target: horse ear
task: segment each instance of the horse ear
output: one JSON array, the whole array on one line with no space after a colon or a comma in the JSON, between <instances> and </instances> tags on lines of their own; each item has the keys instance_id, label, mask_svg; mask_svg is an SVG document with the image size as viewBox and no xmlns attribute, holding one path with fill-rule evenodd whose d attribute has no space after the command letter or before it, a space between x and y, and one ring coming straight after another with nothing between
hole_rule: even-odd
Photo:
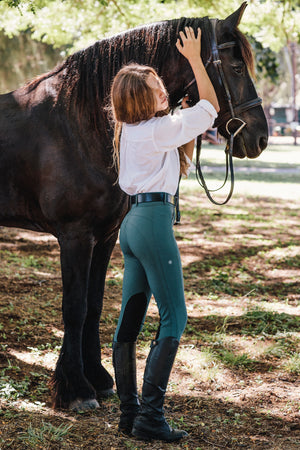
<instances>
[{"instance_id":1,"label":"horse ear","mask_svg":"<svg viewBox=\"0 0 300 450\"><path fill-rule=\"evenodd\" d=\"M223 23L223 31L224 29L227 31L231 31L235 30L238 26L240 22L243 15L244 11L247 6L247 1L243 2L239 9L238 9L224 20Z\"/></svg>"}]
</instances>

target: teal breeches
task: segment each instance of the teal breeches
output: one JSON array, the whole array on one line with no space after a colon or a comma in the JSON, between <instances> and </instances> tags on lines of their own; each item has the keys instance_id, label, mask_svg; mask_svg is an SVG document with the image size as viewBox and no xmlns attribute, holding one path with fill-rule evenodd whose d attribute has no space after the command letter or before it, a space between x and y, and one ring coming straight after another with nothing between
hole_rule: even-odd
<instances>
[{"instance_id":1,"label":"teal breeches","mask_svg":"<svg viewBox=\"0 0 300 450\"><path fill-rule=\"evenodd\" d=\"M152 293L158 306L160 318L160 324L156 339L160 339L171 336L179 340L185 328L187 320L187 313L185 303L182 268L179 250L173 232L174 206L168 203L160 202L151 202L134 205L124 219L120 231L120 243L124 258L124 273L121 311L114 339L119 342L135 342L142 328Z\"/></svg>"}]
</instances>

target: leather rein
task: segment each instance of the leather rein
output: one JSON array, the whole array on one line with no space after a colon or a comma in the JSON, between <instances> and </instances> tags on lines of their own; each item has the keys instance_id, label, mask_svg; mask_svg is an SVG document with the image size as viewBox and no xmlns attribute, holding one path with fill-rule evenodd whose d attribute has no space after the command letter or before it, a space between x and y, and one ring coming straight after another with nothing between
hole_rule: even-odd
<instances>
[{"instance_id":1,"label":"leather rein","mask_svg":"<svg viewBox=\"0 0 300 450\"><path fill-rule=\"evenodd\" d=\"M226 156L226 168L225 179L223 183L219 188L213 190L209 190L205 181L201 167L200 159L202 136L197 136L196 153L196 176L197 180L204 190L207 196L211 202L217 205L222 205L227 203L230 199L232 195L234 187L233 150L234 139L242 130L248 124L238 116L242 113L250 109L261 105L262 99L258 97L233 107L231 94L224 72L219 54L219 51L238 45L235 41L231 41L221 44L217 44L216 27L218 19L211 19L205 18L204 23L204 30L209 39L210 55L205 65L206 69L211 63L216 71L219 85L224 89L229 110L221 117L217 121L218 127L226 122L225 127L228 134L225 150ZM230 172L230 190L226 198L223 202L218 202L211 196L211 192L215 192L223 188L227 181ZM184 90L185 93L196 81L194 77L185 87ZM245 152L243 153L247 156Z\"/></svg>"}]
</instances>

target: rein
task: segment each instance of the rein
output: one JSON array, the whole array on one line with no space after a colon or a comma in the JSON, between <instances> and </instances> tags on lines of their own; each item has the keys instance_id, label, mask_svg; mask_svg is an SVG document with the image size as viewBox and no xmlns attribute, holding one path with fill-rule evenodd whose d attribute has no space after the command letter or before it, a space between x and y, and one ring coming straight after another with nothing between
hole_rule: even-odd
<instances>
[{"instance_id":1,"label":"rein","mask_svg":"<svg viewBox=\"0 0 300 450\"><path fill-rule=\"evenodd\" d=\"M225 123L225 128L228 134L225 150L226 156L226 168L225 179L222 185L218 188L214 190L209 190L205 181L201 167L200 159L202 136L198 136L196 147L196 176L197 180L204 190L207 196L211 202L217 205L222 205L227 203L231 198L234 188L233 149L234 139L242 130L248 124L237 116L254 107L261 105L262 99L258 97L233 107L230 90L226 79L219 54L219 51L238 45L235 41L231 41L217 45L216 31L217 19L211 19L205 18L204 25L205 32L209 39L209 45L211 53L205 65L206 69L211 63L216 71L219 84L224 89L229 111L226 112L220 120L216 120L218 127ZM230 172L230 190L226 198L223 202L218 202L211 197L211 192L215 192L223 188L227 181ZM185 92L197 81L193 78L185 87ZM245 151L243 155L247 156Z\"/></svg>"}]
</instances>

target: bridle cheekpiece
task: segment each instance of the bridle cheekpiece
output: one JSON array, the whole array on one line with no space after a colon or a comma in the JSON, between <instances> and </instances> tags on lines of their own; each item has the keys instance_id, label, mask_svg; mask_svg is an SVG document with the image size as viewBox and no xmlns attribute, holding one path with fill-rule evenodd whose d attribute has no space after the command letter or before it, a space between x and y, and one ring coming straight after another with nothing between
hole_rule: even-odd
<instances>
[{"instance_id":1,"label":"bridle cheekpiece","mask_svg":"<svg viewBox=\"0 0 300 450\"><path fill-rule=\"evenodd\" d=\"M201 135L197 139L196 166L196 174L198 182L204 189L209 199L215 204L222 205L228 202L232 196L234 185L234 175L232 155L234 139L243 129L248 124L238 116L242 113L250 109L261 105L262 99L258 97L254 98L236 106L233 106L230 90L224 72L219 52L225 49L233 47L237 45L237 41L230 41L220 44L217 43L216 27L218 19L211 19L204 17L204 30L205 36L209 41L210 54L205 64L205 68L212 64L215 68L219 85L224 89L228 107L228 111L216 120L216 126L219 127L225 123L225 128L228 135L227 142L225 150L226 154L226 169L225 180L220 188L213 190L209 190L206 184L201 168L200 160L201 146ZM231 177L231 185L229 193L226 199L221 203L216 201L212 198L211 193L220 190L227 182L229 170ZM196 82L195 77L184 87L184 94ZM243 153L247 156L245 152Z\"/></svg>"}]
</instances>

